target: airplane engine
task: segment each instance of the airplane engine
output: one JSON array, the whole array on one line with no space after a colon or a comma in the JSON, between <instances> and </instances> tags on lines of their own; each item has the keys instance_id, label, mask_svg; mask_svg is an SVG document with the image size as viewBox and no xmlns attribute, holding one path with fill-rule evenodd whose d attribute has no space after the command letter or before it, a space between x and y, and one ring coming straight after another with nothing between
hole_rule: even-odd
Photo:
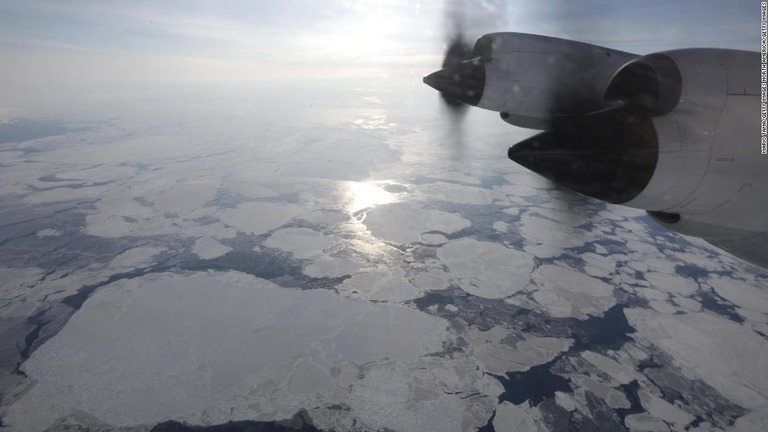
<instances>
[{"instance_id":1,"label":"airplane engine","mask_svg":"<svg viewBox=\"0 0 768 432\"><path fill-rule=\"evenodd\" d=\"M762 188L768 181L768 155L761 154L759 89L760 58L757 52L716 49L682 49L652 54L630 61L614 74L603 95L609 107L586 115L556 119L551 128L510 148L509 157L527 168L577 192L612 203L647 210L651 217L669 229L685 234L704 238L716 245L718 241L764 236L768 230L768 191ZM730 250L739 255L737 247Z\"/></svg>"},{"instance_id":2,"label":"airplane engine","mask_svg":"<svg viewBox=\"0 0 768 432\"><path fill-rule=\"evenodd\" d=\"M516 33L493 33L482 36L475 44L470 57L461 64L446 68L424 77L424 82L452 98L465 104L498 112L505 121L516 126L535 129L549 129L553 117L565 115L582 115L601 108L605 105L604 92L614 73L624 64L637 57L637 55L585 43L544 36Z\"/></svg>"}]
</instances>

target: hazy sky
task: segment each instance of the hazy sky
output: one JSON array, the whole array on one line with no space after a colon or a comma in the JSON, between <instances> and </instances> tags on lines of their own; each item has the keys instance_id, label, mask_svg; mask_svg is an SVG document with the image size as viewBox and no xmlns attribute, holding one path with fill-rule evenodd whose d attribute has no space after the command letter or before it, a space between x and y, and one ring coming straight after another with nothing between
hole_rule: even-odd
<instances>
[{"instance_id":1,"label":"hazy sky","mask_svg":"<svg viewBox=\"0 0 768 432\"><path fill-rule=\"evenodd\" d=\"M251 82L264 83L362 78L419 77L431 71L440 61L446 37L445 30L459 15L467 32L474 37L493 31L516 31L570 38L639 53L689 46L714 46L757 50L759 39L759 1L670 0L490 1L264 0L170 0L166 1L66 0L0 0L0 76L6 101L70 90L80 91L150 85Z\"/></svg>"}]
</instances>

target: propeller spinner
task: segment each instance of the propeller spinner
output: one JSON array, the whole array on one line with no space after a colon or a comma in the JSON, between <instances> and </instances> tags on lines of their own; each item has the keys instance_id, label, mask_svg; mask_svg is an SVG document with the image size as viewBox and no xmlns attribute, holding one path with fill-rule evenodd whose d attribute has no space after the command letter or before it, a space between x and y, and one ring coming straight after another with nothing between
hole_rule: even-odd
<instances>
[{"instance_id":1,"label":"propeller spinner","mask_svg":"<svg viewBox=\"0 0 768 432\"><path fill-rule=\"evenodd\" d=\"M485 82L485 71L481 56L474 54L460 32L453 39L446 53L441 69L424 77L423 82L439 91L444 101L450 106L459 107L465 104L475 106L481 101Z\"/></svg>"}]
</instances>

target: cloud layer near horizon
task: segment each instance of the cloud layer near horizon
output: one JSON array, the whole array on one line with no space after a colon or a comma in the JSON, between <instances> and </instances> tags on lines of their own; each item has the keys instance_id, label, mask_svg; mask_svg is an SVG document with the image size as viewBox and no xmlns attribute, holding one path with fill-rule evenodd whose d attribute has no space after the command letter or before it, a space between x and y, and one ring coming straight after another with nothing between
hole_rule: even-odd
<instances>
[{"instance_id":1,"label":"cloud layer near horizon","mask_svg":"<svg viewBox=\"0 0 768 432\"><path fill-rule=\"evenodd\" d=\"M470 38L492 31L517 31L569 38L639 53L690 46L713 46L756 50L759 26L756 2L749 1L729 2L711 0L671 2L654 0L639 6L633 3L598 0L579 2L490 1L468 0L410 2L406 1L338 0L328 2L264 0L255 2L231 0L154 2L143 0L132 2L78 0L63 2L45 0L30 2L0 2L0 82L5 83L6 103L70 92L88 93L152 87L244 83L267 85L276 83L402 77L419 77L439 64L448 30L459 20Z\"/></svg>"}]
</instances>

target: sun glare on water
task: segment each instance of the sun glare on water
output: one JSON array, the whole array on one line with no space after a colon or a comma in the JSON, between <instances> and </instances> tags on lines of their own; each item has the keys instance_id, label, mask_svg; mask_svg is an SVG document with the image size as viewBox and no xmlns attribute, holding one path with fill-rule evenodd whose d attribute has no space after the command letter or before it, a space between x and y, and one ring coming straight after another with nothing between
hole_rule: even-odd
<instances>
[{"instance_id":1,"label":"sun glare on water","mask_svg":"<svg viewBox=\"0 0 768 432\"><path fill-rule=\"evenodd\" d=\"M392 183L388 181L374 181L370 182L346 182L347 194L347 208L348 212L354 215L367 209L371 209L377 205L388 204L398 201L398 194L388 192L383 188L387 185ZM364 214L359 216L359 220L364 219Z\"/></svg>"}]
</instances>

